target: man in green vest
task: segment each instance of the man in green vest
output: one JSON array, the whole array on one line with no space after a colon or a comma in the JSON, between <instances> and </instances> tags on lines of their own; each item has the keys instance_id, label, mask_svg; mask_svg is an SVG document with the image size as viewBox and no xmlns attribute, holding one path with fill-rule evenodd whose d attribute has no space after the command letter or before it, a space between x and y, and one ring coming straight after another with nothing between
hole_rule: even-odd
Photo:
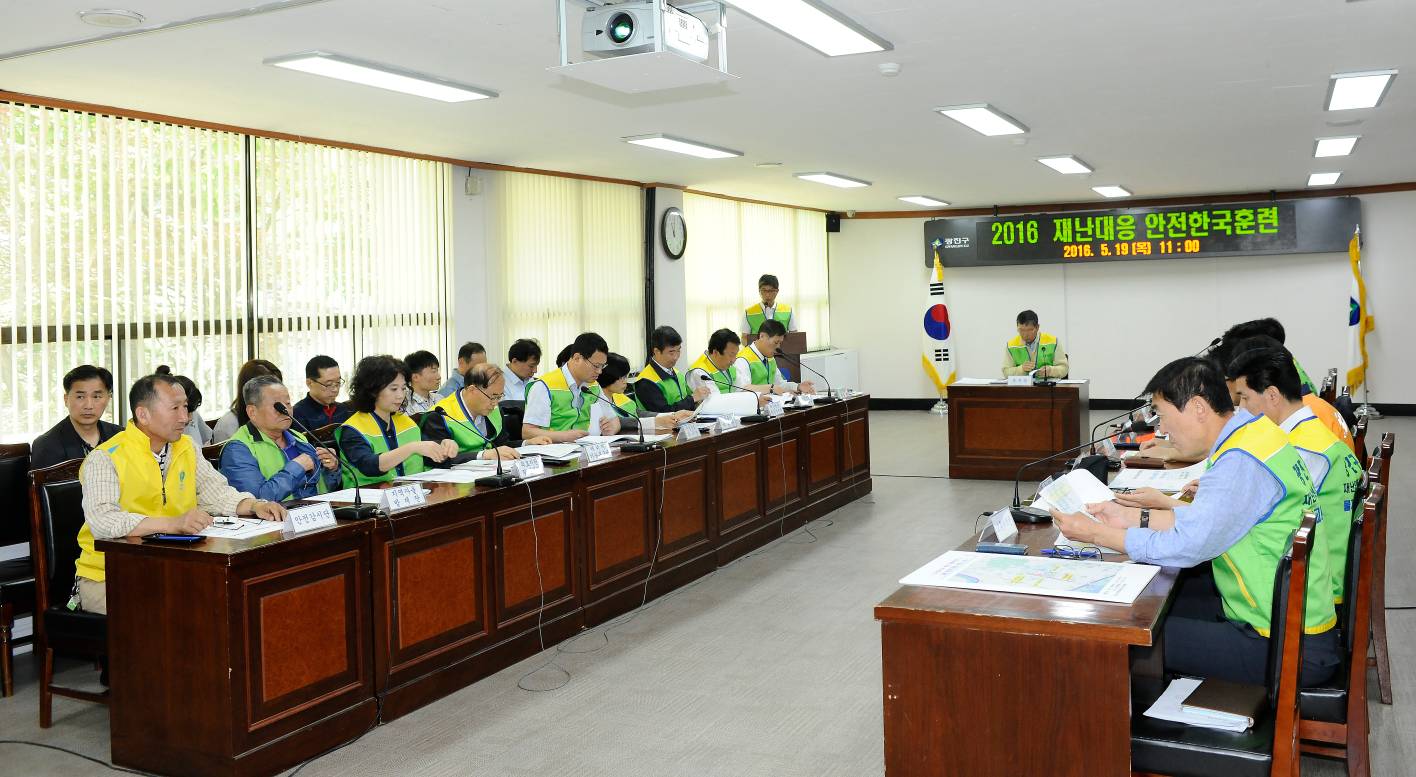
<instances>
[{"instance_id":1,"label":"man in green vest","mask_svg":"<svg viewBox=\"0 0 1416 777\"><path fill-rule=\"evenodd\" d=\"M593 404L604 401L597 379L608 362L609 347L604 338L592 331L580 334L569 347L566 362L557 370L542 374L528 384L522 428L522 438L548 437L555 443L571 442L588 435ZM620 425L618 417L604 418L595 434L610 435L618 433Z\"/></svg>"},{"instance_id":2,"label":"man in green vest","mask_svg":"<svg viewBox=\"0 0 1416 777\"><path fill-rule=\"evenodd\" d=\"M1002 368L1004 377L1027 375L1035 372L1038 377L1049 378L1067 378L1069 371L1067 355L1054 335L1040 331L1038 315L1033 310L1024 310L1016 316L1018 334L1007 343Z\"/></svg>"},{"instance_id":3,"label":"man in green vest","mask_svg":"<svg viewBox=\"0 0 1416 777\"><path fill-rule=\"evenodd\" d=\"M703 388L720 393L728 393L734 391L737 385L733 367L741 346L741 337L730 329L724 328L711 333L707 349L698 357L686 372L687 386L696 393Z\"/></svg>"},{"instance_id":4,"label":"man in green vest","mask_svg":"<svg viewBox=\"0 0 1416 777\"><path fill-rule=\"evenodd\" d=\"M1362 469L1352 451L1324 425L1303 401L1302 384L1292 358L1285 348L1246 350L1229 365L1227 379L1241 406L1280 425L1304 462L1315 484L1321 519L1317 528L1330 552L1329 568L1334 602L1341 602L1344 594L1348 546L1357 493L1362 477Z\"/></svg>"},{"instance_id":5,"label":"man in green vest","mask_svg":"<svg viewBox=\"0 0 1416 777\"><path fill-rule=\"evenodd\" d=\"M1234 407L1223 374L1210 360L1187 356L1163 367L1145 388L1160 418L1160 432L1168 433L1180 454L1209 460L1192 504L1165 509L1125 507L1113 501L1086 505L1089 514L1052 512L1057 528L1074 543L1123 549L1136 562L1188 568L1164 625L1166 672L1262 685L1266 675L1275 574L1289 537L1298 527L1305 512L1317 511L1317 499L1309 472L1283 430L1268 419ZM1333 597L1311 594L1306 599L1301 685L1311 687L1331 677L1341 660ZM1310 562L1313 591L1329 592L1328 550L1320 530Z\"/></svg>"},{"instance_id":6,"label":"man in green vest","mask_svg":"<svg viewBox=\"0 0 1416 777\"><path fill-rule=\"evenodd\" d=\"M130 390L129 399L134 417L125 429L102 443L89 454L80 470L85 522L77 535L81 552L76 564L77 606L88 612L106 613L106 555L95 549L95 540L164 533L199 533L211 525L214 515L252 515L267 520L284 520L286 512L280 505L236 490L200 453L191 439L183 433L189 418L185 391L171 375L150 375L139 379ZM130 591L120 595L142 596L142 591ZM66 592L55 592L56 599Z\"/></svg>"},{"instance_id":7,"label":"man in green vest","mask_svg":"<svg viewBox=\"0 0 1416 777\"><path fill-rule=\"evenodd\" d=\"M516 459L521 457L515 449L523 444L537 445L551 443L548 437L512 441L504 424L499 404L505 396L505 373L499 366L485 362L472 366L463 376L463 388L456 393L439 401L434 410L426 415L421 423L424 440L440 441L450 439L457 444L459 459L473 453L480 460Z\"/></svg>"},{"instance_id":8,"label":"man in green vest","mask_svg":"<svg viewBox=\"0 0 1416 777\"><path fill-rule=\"evenodd\" d=\"M686 376L677 372L675 368L682 355L682 336L671 326L660 326L651 333L649 340L651 354L650 359L634 381L634 399L640 409L657 413L684 411L693 411L712 391L712 387L701 385L694 390L689 389Z\"/></svg>"},{"instance_id":9,"label":"man in green vest","mask_svg":"<svg viewBox=\"0 0 1416 777\"><path fill-rule=\"evenodd\" d=\"M219 467L233 487L271 501L301 499L340 488L341 474L337 458L332 450L314 445L300 433L291 429L292 421L289 413L290 399L288 389L274 375L263 375L250 380L241 389L249 422L242 426L222 448Z\"/></svg>"},{"instance_id":10,"label":"man in green vest","mask_svg":"<svg viewBox=\"0 0 1416 777\"><path fill-rule=\"evenodd\" d=\"M808 394L814 393L814 385L809 380L798 383L785 380L777 366L775 357L785 338L786 329L779 321L770 320L763 323L754 341L748 348L741 350L734 364L736 383L759 393L786 394L798 392Z\"/></svg>"},{"instance_id":11,"label":"man in green vest","mask_svg":"<svg viewBox=\"0 0 1416 777\"><path fill-rule=\"evenodd\" d=\"M791 307L784 303L778 303L779 282L777 276L770 274L764 274L759 278L758 289L761 301L746 309L744 321L745 327L743 331L754 335L758 333L763 322L773 320L782 324L787 331L795 331Z\"/></svg>"}]
</instances>

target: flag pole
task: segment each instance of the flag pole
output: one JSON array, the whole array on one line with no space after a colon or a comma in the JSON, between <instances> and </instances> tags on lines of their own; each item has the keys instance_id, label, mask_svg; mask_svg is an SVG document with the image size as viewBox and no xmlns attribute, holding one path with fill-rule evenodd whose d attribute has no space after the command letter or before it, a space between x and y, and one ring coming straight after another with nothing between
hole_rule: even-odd
<instances>
[{"instance_id":1,"label":"flag pole","mask_svg":"<svg viewBox=\"0 0 1416 777\"><path fill-rule=\"evenodd\" d=\"M1365 347L1365 334L1371 327L1368 303L1361 287L1360 270L1360 224L1355 226L1353 240L1355 244L1352 255L1354 271L1358 279L1359 315L1357 338L1362 358L1361 386L1363 394L1363 404L1353 412L1359 418L1366 418L1370 421L1379 420L1383 417L1376 407L1370 404L1370 366Z\"/></svg>"}]
</instances>

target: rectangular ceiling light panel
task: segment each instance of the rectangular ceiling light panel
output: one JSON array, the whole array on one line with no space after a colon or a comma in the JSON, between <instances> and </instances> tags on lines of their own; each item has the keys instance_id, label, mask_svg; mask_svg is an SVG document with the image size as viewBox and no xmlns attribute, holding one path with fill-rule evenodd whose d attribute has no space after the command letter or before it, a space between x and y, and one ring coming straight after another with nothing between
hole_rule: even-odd
<instances>
[{"instance_id":1,"label":"rectangular ceiling light panel","mask_svg":"<svg viewBox=\"0 0 1416 777\"><path fill-rule=\"evenodd\" d=\"M494 98L499 95L495 92L460 84L436 77L404 70L390 66L355 59L325 52L317 51L267 59L263 64L342 80L382 89L453 103Z\"/></svg>"},{"instance_id":2,"label":"rectangular ceiling light panel","mask_svg":"<svg viewBox=\"0 0 1416 777\"><path fill-rule=\"evenodd\" d=\"M814 49L827 56L836 56L885 51L893 48L892 44L861 26L819 0L727 0L728 4Z\"/></svg>"}]
</instances>

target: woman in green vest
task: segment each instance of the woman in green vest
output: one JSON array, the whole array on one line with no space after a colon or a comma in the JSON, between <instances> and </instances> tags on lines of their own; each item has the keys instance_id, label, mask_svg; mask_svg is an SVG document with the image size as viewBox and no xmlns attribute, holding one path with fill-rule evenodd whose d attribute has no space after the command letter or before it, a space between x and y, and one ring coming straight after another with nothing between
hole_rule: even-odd
<instances>
[{"instance_id":1,"label":"woman in green vest","mask_svg":"<svg viewBox=\"0 0 1416 777\"><path fill-rule=\"evenodd\" d=\"M417 425L401 411L408 388L409 373L405 363L391 356L366 356L357 366L350 388L351 402L357 412L336 429L335 436L340 456L352 466L344 468L344 487L351 487L391 481L397 477L421 472L428 468L425 459L439 464L458 454L457 444L451 440L433 441L423 439Z\"/></svg>"},{"instance_id":2,"label":"woman in green vest","mask_svg":"<svg viewBox=\"0 0 1416 777\"><path fill-rule=\"evenodd\" d=\"M440 442L451 439L457 446L459 458L467 458L470 453L483 460L521 458L516 448L523 444L550 444L550 438L545 436L524 440L512 441L504 425L498 403L505 397L505 374L499 366L489 363L478 363L465 372L462 389L440 400L422 420L423 439Z\"/></svg>"}]
</instances>

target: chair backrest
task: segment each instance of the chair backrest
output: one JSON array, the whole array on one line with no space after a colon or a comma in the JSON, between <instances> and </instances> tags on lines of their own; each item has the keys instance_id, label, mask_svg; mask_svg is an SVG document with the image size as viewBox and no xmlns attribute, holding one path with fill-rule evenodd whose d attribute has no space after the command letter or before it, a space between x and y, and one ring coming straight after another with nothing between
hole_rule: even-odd
<instances>
[{"instance_id":1,"label":"chair backrest","mask_svg":"<svg viewBox=\"0 0 1416 777\"><path fill-rule=\"evenodd\" d=\"M80 553L77 536L84 523L81 486L78 480L78 472L83 460L75 459L32 472L31 532L36 582L36 612L43 612L54 601L66 600L74 585L75 563Z\"/></svg>"},{"instance_id":2,"label":"chair backrest","mask_svg":"<svg viewBox=\"0 0 1416 777\"><path fill-rule=\"evenodd\" d=\"M202 446L202 455L214 468L219 466L222 451L227 441Z\"/></svg>"},{"instance_id":3,"label":"chair backrest","mask_svg":"<svg viewBox=\"0 0 1416 777\"><path fill-rule=\"evenodd\" d=\"M1315 514L1305 513L1299 528L1292 534L1276 571L1266 683L1275 716L1272 774L1297 774L1299 759L1299 723L1297 694L1301 667L1301 653L1308 578L1308 560L1316 524Z\"/></svg>"},{"instance_id":4,"label":"chair backrest","mask_svg":"<svg viewBox=\"0 0 1416 777\"><path fill-rule=\"evenodd\" d=\"M30 492L28 474L30 459L30 447L28 443L0 445L0 505L4 505L0 514L0 547L22 543L28 544L30 540L29 523Z\"/></svg>"},{"instance_id":5,"label":"chair backrest","mask_svg":"<svg viewBox=\"0 0 1416 777\"><path fill-rule=\"evenodd\" d=\"M1330 404L1334 403L1336 399L1336 370L1332 368L1322 381L1319 390L1319 398Z\"/></svg>"},{"instance_id":6,"label":"chair backrest","mask_svg":"<svg viewBox=\"0 0 1416 777\"><path fill-rule=\"evenodd\" d=\"M1395 442L1396 437L1395 432L1388 432L1383 435L1380 447L1382 462L1379 482L1391 486L1390 473L1390 468L1394 454Z\"/></svg>"},{"instance_id":7,"label":"chair backrest","mask_svg":"<svg viewBox=\"0 0 1416 777\"><path fill-rule=\"evenodd\" d=\"M1368 429L1369 419L1367 416L1363 416L1358 419L1352 434L1355 451L1360 465L1365 470L1368 465L1369 453L1366 444L1366 437Z\"/></svg>"},{"instance_id":8,"label":"chair backrest","mask_svg":"<svg viewBox=\"0 0 1416 777\"><path fill-rule=\"evenodd\" d=\"M1300 636L1305 609L1306 590L1294 587L1295 567L1295 556L1301 553L1305 559L1304 575L1306 576L1306 544L1300 549L1298 540L1305 527L1316 526L1315 514L1305 513L1300 528L1291 533L1283 554L1280 558L1275 573L1271 612L1266 683L1271 704L1278 702L1283 666L1282 656L1287 646L1288 633L1287 622L1292 610L1291 603L1295 596L1300 600L1297 615Z\"/></svg>"},{"instance_id":9,"label":"chair backrest","mask_svg":"<svg viewBox=\"0 0 1416 777\"><path fill-rule=\"evenodd\" d=\"M521 429L524 417L525 400L504 400L499 405L504 425L510 441L519 441L523 439Z\"/></svg>"},{"instance_id":10,"label":"chair backrest","mask_svg":"<svg viewBox=\"0 0 1416 777\"><path fill-rule=\"evenodd\" d=\"M1370 551L1374 546L1376 534L1386 517L1387 489L1385 485L1378 484L1373 486L1363 502L1362 512L1354 519L1347 554L1348 565L1345 580L1345 588L1342 638L1344 653L1348 655L1350 664L1349 689L1357 687L1356 681L1360 678L1360 684L1365 686L1366 664L1360 657L1365 657L1368 649L1372 594L1371 589L1375 555Z\"/></svg>"}]
</instances>

